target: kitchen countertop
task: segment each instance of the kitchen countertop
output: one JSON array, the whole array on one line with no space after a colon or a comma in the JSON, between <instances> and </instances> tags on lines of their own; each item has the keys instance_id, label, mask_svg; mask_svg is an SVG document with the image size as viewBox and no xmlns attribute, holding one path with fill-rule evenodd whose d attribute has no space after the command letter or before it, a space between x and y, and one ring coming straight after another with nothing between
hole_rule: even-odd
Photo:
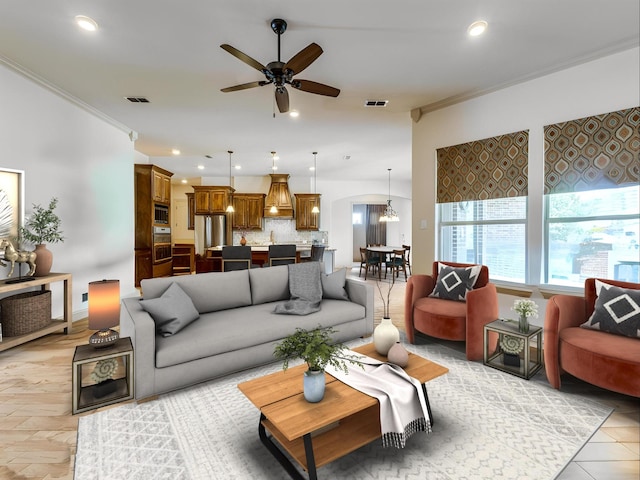
<instances>
[{"instance_id":1,"label":"kitchen countertop","mask_svg":"<svg viewBox=\"0 0 640 480\"><path fill-rule=\"evenodd\" d=\"M247 245L250 246L252 251L268 252L270 246L266 245ZM297 244L296 247L296 251L307 251L311 250L312 244ZM215 251L221 251L222 247L218 246L216 247L210 247L206 250ZM325 251L334 251L337 249L326 246Z\"/></svg>"}]
</instances>

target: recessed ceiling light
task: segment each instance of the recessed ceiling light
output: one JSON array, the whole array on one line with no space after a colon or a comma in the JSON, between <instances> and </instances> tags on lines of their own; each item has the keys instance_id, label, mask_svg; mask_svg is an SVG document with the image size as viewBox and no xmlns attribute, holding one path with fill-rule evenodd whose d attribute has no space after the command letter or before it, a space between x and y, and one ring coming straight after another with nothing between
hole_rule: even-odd
<instances>
[{"instance_id":1,"label":"recessed ceiling light","mask_svg":"<svg viewBox=\"0 0 640 480\"><path fill-rule=\"evenodd\" d=\"M316 169L314 168L316 167L313 166L309 167L309 169L310 171L314 171Z\"/></svg>"},{"instance_id":2,"label":"recessed ceiling light","mask_svg":"<svg viewBox=\"0 0 640 480\"><path fill-rule=\"evenodd\" d=\"M468 34L472 36L478 36L484 33L488 25L486 21L482 20L474 22L468 27Z\"/></svg>"},{"instance_id":3,"label":"recessed ceiling light","mask_svg":"<svg viewBox=\"0 0 640 480\"><path fill-rule=\"evenodd\" d=\"M204 168L204 165L199 165L196 167L200 170L204 170L205 166Z\"/></svg>"},{"instance_id":4,"label":"recessed ceiling light","mask_svg":"<svg viewBox=\"0 0 640 480\"><path fill-rule=\"evenodd\" d=\"M187 179L185 178L184 177L181 181L182 184L186 184L187 183Z\"/></svg>"},{"instance_id":5,"label":"recessed ceiling light","mask_svg":"<svg viewBox=\"0 0 640 480\"><path fill-rule=\"evenodd\" d=\"M289 112L290 117L294 117L295 118L299 116L299 112L295 110L293 110Z\"/></svg>"},{"instance_id":6,"label":"recessed ceiling light","mask_svg":"<svg viewBox=\"0 0 640 480\"><path fill-rule=\"evenodd\" d=\"M179 149L175 148L174 147L171 151L172 154L175 155L180 155L180 153L181 153Z\"/></svg>"},{"instance_id":7,"label":"recessed ceiling light","mask_svg":"<svg viewBox=\"0 0 640 480\"><path fill-rule=\"evenodd\" d=\"M86 16L78 15L74 18L77 25L81 28L87 31L97 31L98 27L97 23L91 18Z\"/></svg>"},{"instance_id":8,"label":"recessed ceiling light","mask_svg":"<svg viewBox=\"0 0 640 480\"><path fill-rule=\"evenodd\" d=\"M241 168L241 165L236 165L233 167L237 170L241 170L242 166Z\"/></svg>"}]
</instances>

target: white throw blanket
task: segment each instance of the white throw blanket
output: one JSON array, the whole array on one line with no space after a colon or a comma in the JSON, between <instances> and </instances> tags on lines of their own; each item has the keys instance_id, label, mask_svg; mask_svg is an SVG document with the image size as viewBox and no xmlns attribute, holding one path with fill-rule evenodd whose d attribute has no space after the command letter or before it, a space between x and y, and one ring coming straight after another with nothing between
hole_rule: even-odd
<instances>
[{"instance_id":1,"label":"white throw blanket","mask_svg":"<svg viewBox=\"0 0 640 480\"><path fill-rule=\"evenodd\" d=\"M380 405L380 419L383 447L394 446L398 448L404 448L406 441L410 436L419 431L431 432L431 421L428 414L422 386L418 380L409 376L401 367L390 363L386 363L352 351L348 351L349 355L362 363L364 370L359 366L348 364L348 374L327 365L325 371L349 386L377 399Z\"/></svg>"}]
</instances>

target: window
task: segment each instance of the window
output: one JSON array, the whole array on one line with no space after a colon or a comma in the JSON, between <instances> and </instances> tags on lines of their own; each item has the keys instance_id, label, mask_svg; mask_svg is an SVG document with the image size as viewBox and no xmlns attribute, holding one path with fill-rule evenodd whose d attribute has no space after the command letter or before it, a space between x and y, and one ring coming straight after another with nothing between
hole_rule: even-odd
<instances>
[{"instance_id":1,"label":"window","mask_svg":"<svg viewBox=\"0 0 640 480\"><path fill-rule=\"evenodd\" d=\"M623 187L577 192L549 194L545 196L545 230L547 241L545 260L546 283L570 286L583 287L585 278L591 277L606 278L640 283L639 271L640 259L639 243L640 239L640 203L639 192L640 188L637 184Z\"/></svg>"},{"instance_id":2,"label":"window","mask_svg":"<svg viewBox=\"0 0 640 480\"><path fill-rule=\"evenodd\" d=\"M488 200L469 201L439 204L439 259L456 262L482 264L488 267L492 280L500 280L510 282L524 283L526 278L526 265L527 197L511 197Z\"/></svg>"}]
</instances>

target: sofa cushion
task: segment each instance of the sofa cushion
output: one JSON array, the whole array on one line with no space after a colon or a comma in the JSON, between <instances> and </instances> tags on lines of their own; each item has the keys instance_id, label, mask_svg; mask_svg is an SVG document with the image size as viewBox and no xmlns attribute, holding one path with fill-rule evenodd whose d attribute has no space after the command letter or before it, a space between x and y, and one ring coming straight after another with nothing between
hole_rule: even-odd
<instances>
[{"instance_id":1,"label":"sofa cushion","mask_svg":"<svg viewBox=\"0 0 640 480\"><path fill-rule=\"evenodd\" d=\"M205 314L175 337L156 337L156 368L162 368L194 360L270 342L276 343L286 336L294 332L296 327L312 329L319 325L337 327L341 324L366 318L365 307L355 303L336 300L322 300L322 310L305 316L297 317L293 323L291 317L273 314L274 304L269 303ZM213 337L217 341L210 341Z\"/></svg>"},{"instance_id":2,"label":"sofa cushion","mask_svg":"<svg viewBox=\"0 0 640 480\"><path fill-rule=\"evenodd\" d=\"M203 273L195 275L187 275L172 277L165 277L141 280L141 285L144 298L146 299L159 297L169 286L173 282L177 283L192 300L196 308L200 314L215 311L251 305L251 291L249 279L249 269L240 271Z\"/></svg>"},{"instance_id":3,"label":"sofa cushion","mask_svg":"<svg viewBox=\"0 0 640 480\"><path fill-rule=\"evenodd\" d=\"M156 331L164 337L176 334L188 325L199 318L199 313L188 295L175 283L171 283L169 287L160 297L146 300L141 300L140 304L144 310L148 312L153 319L156 325Z\"/></svg>"},{"instance_id":4,"label":"sofa cushion","mask_svg":"<svg viewBox=\"0 0 640 480\"><path fill-rule=\"evenodd\" d=\"M434 291L428 296L436 298L460 301L464 302L468 291L472 290L477 280L481 269L481 265L477 265L466 267L454 267L440 263L438 265L438 276Z\"/></svg>"},{"instance_id":5,"label":"sofa cushion","mask_svg":"<svg viewBox=\"0 0 640 480\"><path fill-rule=\"evenodd\" d=\"M280 265L267 268L254 268L249 270L249 277L251 288L252 305L265 303L285 300L289 298L289 273L287 265Z\"/></svg>"},{"instance_id":6,"label":"sofa cushion","mask_svg":"<svg viewBox=\"0 0 640 480\"><path fill-rule=\"evenodd\" d=\"M581 327L599 330L605 332L637 338L640 338L640 290L626 289L601 282L596 280L597 297L593 314Z\"/></svg>"},{"instance_id":7,"label":"sofa cushion","mask_svg":"<svg viewBox=\"0 0 640 480\"><path fill-rule=\"evenodd\" d=\"M322 294L323 298L328 299L344 300L348 301L349 299L348 295L345 289L346 277L346 270L344 268L329 274L321 273Z\"/></svg>"}]
</instances>

